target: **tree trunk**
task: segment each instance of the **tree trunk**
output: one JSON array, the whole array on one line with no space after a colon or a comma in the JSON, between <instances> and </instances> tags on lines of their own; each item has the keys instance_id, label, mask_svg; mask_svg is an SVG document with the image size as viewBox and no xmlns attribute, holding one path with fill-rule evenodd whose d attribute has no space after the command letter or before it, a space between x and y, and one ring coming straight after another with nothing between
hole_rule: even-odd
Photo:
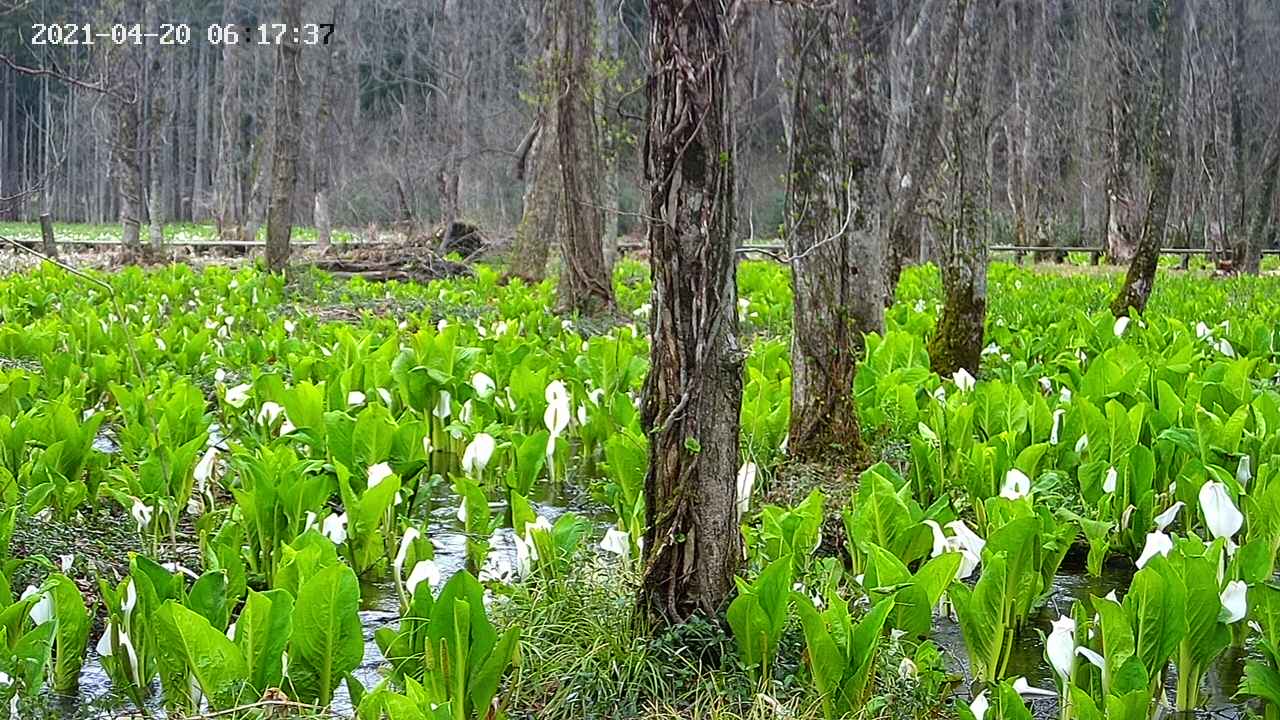
<instances>
[{"instance_id":1,"label":"tree trunk","mask_svg":"<svg viewBox=\"0 0 1280 720\"><path fill-rule=\"evenodd\" d=\"M1271 216L1278 185L1280 185L1280 147L1274 153L1263 170L1263 185L1257 197L1257 209L1249 235L1248 252L1245 257L1243 271L1255 274L1260 273L1262 250L1269 245L1266 232Z\"/></svg>"},{"instance_id":2,"label":"tree trunk","mask_svg":"<svg viewBox=\"0 0 1280 720\"><path fill-rule=\"evenodd\" d=\"M508 262L508 272L530 283L540 282L544 278L551 240L559 235L561 177L558 165L555 118L549 107L544 107L545 114L540 121L531 144L526 162L528 178L524 194L523 215L516 229L514 246Z\"/></svg>"},{"instance_id":3,"label":"tree trunk","mask_svg":"<svg viewBox=\"0 0 1280 720\"><path fill-rule=\"evenodd\" d=\"M240 226L243 221L242 192L241 186L243 161L240 145L242 115L240 94L241 76L241 57L245 48L226 42L222 48L222 94L220 112L218 117L220 126L220 156L215 160L216 168L216 218L222 241L240 240ZM239 23L235 0L224 0L222 23L224 27Z\"/></svg>"},{"instance_id":4,"label":"tree trunk","mask_svg":"<svg viewBox=\"0 0 1280 720\"><path fill-rule=\"evenodd\" d=\"M317 246L322 252L331 246L332 234L329 191L331 182L335 132L333 106L336 101L337 82L335 65L345 60L345 53L341 50L343 39L335 37L330 47L326 48L326 59L321 71L319 96L315 114L315 126L311 134L316 138L312 154L314 173L314 218L317 234ZM338 0L334 6L331 22L337 27L342 25L345 6L345 0Z\"/></svg>"},{"instance_id":5,"label":"tree trunk","mask_svg":"<svg viewBox=\"0 0 1280 720\"><path fill-rule=\"evenodd\" d=\"M960 35L960 20L952 7L945 14L943 24L937 35L936 51L931 58L924 94L917 106L915 125L916 131L911 133L910 145L902 144L897 151L903 155L895 176L886 186L891 197L882 226L886 234L888 292L885 300L889 303L894 295L901 272L908 259L918 254L919 228L920 220L916 213L917 206L936 164L936 151L944 114L942 87L950 69L949 63L955 55Z\"/></svg>"},{"instance_id":6,"label":"tree trunk","mask_svg":"<svg viewBox=\"0 0 1280 720\"><path fill-rule=\"evenodd\" d=\"M150 43L147 47L147 75L146 92L148 97L146 147L148 187L147 198L150 245L155 252L163 249L165 215L163 198L166 181L172 183L177 179L164 177L164 134L170 125L166 100L170 77L164 79L160 53Z\"/></svg>"},{"instance_id":7,"label":"tree trunk","mask_svg":"<svg viewBox=\"0 0 1280 720\"><path fill-rule=\"evenodd\" d=\"M193 180L189 219L194 222L201 222L206 218L209 206L207 196L207 147L209 135L208 109L212 101L207 92L192 92L196 108L196 115ZM211 52L209 48L202 44L195 49L198 55L196 88L209 88L208 58Z\"/></svg>"},{"instance_id":8,"label":"tree trunk","mask_svg":"<svg viewBox=\"0 0 1280 720\"><path fill-rule=\"evenodd\" d=\"M443 224L440 249L447 247L452 239L453 225L461 216L460 189L461 161L467 136L469 77L471 60L469 56L470 46L466 41L467 29L463 9L468 0L443 0L443 28L437 44L442 56L439 61L446 68L444 88L446 112L444 118L445 153L437 173L437 187Z\"/></svg>"},{"instance_id":9,"label":"tree trunk","mask_svg":"<svg viewBox=\"0 0 1280 720\"><path fill-rule=\"evenodd\" d=\"M266 263L271 272L283 272L289 260L293 213L293 198L297 175L298 150L301 118L301 47L298 41L287 33L278 47L275 74L274 140L272 154L272 177L271 197L267 218ZM301 0L282 0L283 21L290 27L299 27L301 23Z\"/></svg>"},{"instance_id":10,"label":"tree trunk","mask_svg":"<svg viewBox=\"0 0 1280 720\"><path fill-rule=\"evenodd\" d=\"M114 71L122 73L125 78L123 84L117 87L117 95L112 96L116 120L115 146L112 151L116 159L117 179L119 188L120 210L119 216L122 224L122 243L126 257L136 259L141 252L140 229L143 213L143 181L139 142L141 94L136 62L126 56L127 50L112 51Z\"/></svg>"},{"instance_id":11,"label":"tree trunk","mask_svg":"<svg viewBox=\"0 0 1280 720\"><path fill-rule=\"evenodd\" d=\"M789 161L786 225L787 252L790 257L794 296L789 454L802 459L839 459L857 463L865 456L852 389L855 371L864 346L863 333L882 332L885 302L883 246L870 226L869 180L872 165L869 136L876 134L872 127L873 109L865 88L865 58L871 56L853 29L865 26L843 4L827 9L797 8L791 16L790 29L796 75L791 113L793 138Z\"/></svg>"},{"instance_id":12,"label":"tree trunk","mask_svg":"<svg viewBox=\"0 0 1280 720\"><path fill-rule=\"evenodd\" d=\"M562 203L565 233L561 239L562 267L559 301L562 309L583 315L597 315L614 309L611 268L606 265L603 254L603 216L600 198L600 146L594 120L594 32L584 31L595 26L594 0L557 0L556 83L557 144L562 186Z\"/></svg>"},{"instance_id":13,"label":"tree trunk","mask_svg":"<svg viewBox=\"0 0 1280 720\"><path fill-rule=\"evenodd\" d=\"M526 31L531 49L528 58L533 98L536 105L536 121L518 150L515 171L516 178L525 181L522 216L516 228L513 247L508 259L508 274L532 283L540 282L544 278L551 241L559 235L561 174L558 165L558 142L556 138L555 85L553 69L555 35L552 21L542 6L530 10L526 23Z\"/></svg>"},{"instance_id":14,"label":"tree trunk","mask_svg":"<svg viewBox=\"0 0 1280 720\"><path fill-rule=\"evenodd\" d=\"M657 623L680 623L700 612L712 617L722 609L734 586L733 579L743 557L736 505L736 474L740 460L739 434L743 354L737 343L737 306L733 187L733 130L728 93L730 67L728 27L723 3L651 0L650 66L645 154L649 196L647 210L652 292L651 368L644 387L642 419L650 441L645 491L646 519L644 570L638 604Z\"/></svg>"},{"instance_id":15,"label":"tree trunk","mask_svg":"<svg viewBox=\"0 0 1280 720\"><path fill-rule=\"evenodd\" d=\"M1158 110L1149 150L1148 170L1152 189L1137 250L1130 265L1124 285L1110 307L1116 317L1128 315L1131 310L1143 311L1153 289L1159 254L1164 239L1175 171L1174 160L1177 145L1183 52L1185 0L1168 0L1161 17L1161 73Z\"/></svg>"},{"instance_id":16,"label":"tree trunk","mask_svg":"<svg viewBox=\"0 0 1280 720\"><path fill-rule=\"evenodd\" d=\"M986 147L986 131L980 79L976 69L984 67L992 9L988 0L953 0L956 15L963 18L963 42L953 63L946 105L947 124L949 129L945 170L950 176L945 200L939 216L934 222L941 250L940 265L944 302L929 349L932 369L941 375L949 375L963 368L976 375L979 369L984 336L987 294L987 246L982 232L979 205L986 192L985 164L974 149Z\"/></svg>"}]
</instances>

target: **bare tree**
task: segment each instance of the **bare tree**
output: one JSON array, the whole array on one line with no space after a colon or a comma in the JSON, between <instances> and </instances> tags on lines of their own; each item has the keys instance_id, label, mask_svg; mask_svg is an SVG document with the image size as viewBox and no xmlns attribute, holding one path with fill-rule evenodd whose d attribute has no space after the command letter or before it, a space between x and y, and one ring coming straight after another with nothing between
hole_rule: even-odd
<instances>
[{"instance_id":1,"label":"bare tree","mask_svg":"<svg viewBox=\"0 0 1280 720\"><path fill-rule=\"evenodd\" d=\"M267 224L266 263L272 272L283 272L289 260L293 217L293 197L297 179L301 116L301 46L296 36L286 32L278 47L275 74L274 140L272 156L272 172L273 178ZM300 27L302 20L301 8L302 0L281 0L282 21L289 27Z\"/></svg>"},{"instance_id":2,"label":"bare tree","mask_svg":"<svg viewBox=\"0 0 1280 720\"><path fill-rule=\"evenodd\" d=\"M593 69L595 57L595 0L556 0L556 135L562 191L562 212L564 231L561 241L562 269L558 300L563 308L586 315L595 315L613 309L612 269L605 263L603 251L603 207L600 200L601 156L595 117L595 83Z\"/></svg>"},{"instance_id":3,"label":"bare tree","mask_svg":"<svg viewBox=\"0 0 1280 720\"><path fill-rule=\"evenodd\" d=\"M882 331L885 302L884 248L871 223L874 205L871 191L877 133L871 95L870 51L864 38L870 17L856 15L853 6L839 3L824 7L798 7L789 13L793 65L792 140L789 156L786 241L793 281L792 385L789 453L799 458L830 458L835 454L854 461L864 452L852 387L865 332Z\"/></svg>"},{"instance_id":4,"label":"bare tree","mask_svg":"<svg viewBox=\"0 0 1280 720\"><path fill-rule=\"evenodd\" d=\"M740 461L739 432L743 356L737 342L736 269L733 234L734 208L733 123L728 111L729 58L728 9L725 1L650 0L650 70L645 148L652 297L651 368L644 387L642 419L650 440L645 494L647 511L640 607L655 621L679 624L698 612L715 615L731 593L742 553L736 510L736 472Z\"/></svg>"},{"instance_id":5,"label":"bare tree","mask_svg":"<svg viewBox=\"0 0 1280 720\"><path fill-rule=\"evenodd\" d=\"M1160 5L1157 17L1161 64L1157 111L1148 151L1148 170L1151 186L1151 197L1148 203L1137 250L1130 265L1124 285L1110 307L1114 315L1125 316L1132 310L1143 311L1153 289L1159 254L1165 236L1175 170L1174 158L1178 128L1183 62L1183 44L1185 20L1185 0L1169 0Z\"/></svg>"}]
</instances>

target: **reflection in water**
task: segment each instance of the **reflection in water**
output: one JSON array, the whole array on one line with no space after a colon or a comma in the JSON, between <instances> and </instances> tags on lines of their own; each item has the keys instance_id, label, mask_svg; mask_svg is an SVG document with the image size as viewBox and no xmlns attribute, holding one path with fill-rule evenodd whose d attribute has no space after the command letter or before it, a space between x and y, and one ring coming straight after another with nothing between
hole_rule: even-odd
<instances>
[{"instance_id":1,"label":"reflection in water","mask_svg":"<svg viewBox=\"0 0 1280 720\"><path fill-rule=\"evenodd\" d=\"M427 485L424 477L424 496L418 501L415 513L418 523L424 524L434 547L435 559L444 581L466 566L466 537L456 515L458 500L449 483L443 482ZM368 690L382 681L385 664L373 634L382 627L397 628L399 621L399 598L392 578L384 578L375 583L362 583L360 616L365 644L364 659L352 675ZM96 706L117 707L128 703L111 699L111 683L92 648L80 677L81 691L77 697L59 698L57 702L63 717L103 718L119 716L117 712L97 711ZM530 500L536 512L553 522L569 509L601 526L610 524L611 512L592 504L577 489L562 483L536 483ZM496 530L489 539L490 557L505 558L514 565L516 558L512 529L503 527ZM333 709L340 717L354 714L345 682L335 693ZM439 472L457 472L458 457L449 453L433 453L432 468ZM161 692L157 682L148 707L154 717L164 717ZM490 499L494 520L501 520L507 511L506 499L493 495ZM101 451L107 451L111 439L103 437Z\"/></svg>"}]
</instances>

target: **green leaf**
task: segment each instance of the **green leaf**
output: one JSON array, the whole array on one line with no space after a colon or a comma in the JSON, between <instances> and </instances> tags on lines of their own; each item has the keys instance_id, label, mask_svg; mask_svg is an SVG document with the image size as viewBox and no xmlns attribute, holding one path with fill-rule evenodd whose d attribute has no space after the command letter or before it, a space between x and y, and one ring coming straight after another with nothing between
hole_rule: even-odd
<instances>
[{"instance_id":1,"label":"green leaf","mask_svg":"<svg viewBox=\"0 0 1280 720\"><path fill-rule=\"evenodd\" d=\"M211 625L205 617L170 600L165 603L156 614L160 637L185 658L188 667L209 702L211 709L218 710L234 707L248 677L248 669L243 656L234 643Z\"/></svg>"},{"instance_id":2,"label":"green leaf","mask_svg":"<svg viewBox=\"0 0 1280 720\"><path fill-rule=\"evenodd\" d=\"M292 596L284 590L271 590L264 592L250 591L235 627L234 639L248 666L248 683L258 697L269 688L280 686L282 679L282 655L292 634L294 601Z\"/></svg>"},{"instance_id":3,"label":"green leaf","mask_svg":"<svg viewBox=\"0 0 1280 720\"><path fill-rule=\"evenodd\" d=\"M346 565L335 565L319 571L302 585L295 605L294 620L289 649L290 665L289 674L294 686L295 695L300 701L326 705L331 703L336 686L344 675L358 667L363 655L363 639L359 615L360 587L354 572Z\"/></svg>"}]
</instances>

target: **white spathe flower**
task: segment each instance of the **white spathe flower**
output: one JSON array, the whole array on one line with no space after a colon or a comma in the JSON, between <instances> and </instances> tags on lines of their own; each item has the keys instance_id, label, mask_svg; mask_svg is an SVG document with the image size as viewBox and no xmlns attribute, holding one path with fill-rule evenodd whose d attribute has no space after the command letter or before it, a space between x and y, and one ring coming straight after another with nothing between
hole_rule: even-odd
<instances>
[{"instance_id":1,"label":"white spathe flower","mask_svg":"<svg viewBox=\"0 0 1280 720\"><path fill-rule=\"evenodd\" d=\"M1243 489L1250 482L1253 478L1251 467L1251 457L1248 455L1243 455L1239 461L1236 473L1236 479Z\"/></svg>"},{"instance_id":2,"label":"white spathe flower","mask_svg":"<svg viewBox=\"0 0 1280 720\"><path fill-rule=\"evenodd\" d=\"M1095 651L1087 647L1081 646L1076 648L1076 654L1085 658L1099 669L1105 669L1105 658Z\"/></svg>"},{"instance_id":3,"label":"white spathe flower","mask_svg":"<svg viewBox=\"0 0 1280 720\"><path fill-rule=\"evenodd\" d=\"M936 521L928 519L923 522L930 528L933 538L932 558L948 552L955 552L961 554L961 562L956 573L956 580L965 580L980 566L982 549L986 542L972 532L962 521L953 521L946 526L954 532L952 536L946 536Z\"/></svg>"},{"instance_id":4,"label":"white spathe flower","mask_svg":"<svg viewBox=\"0 0 1280 720\"><path fill-rule=\"evenodd\" d=\"M1059 444L1060 438L1060 430L1062 417L1064 416L1066 411L1062 408L1054 410L1050 439L1050 444L1055 445Z\"/></svg>"},{"instance_id":5,"label":"white spathe flower","mask_svg":"<svg viewBox=\"0 0 1280 720\"><path fill-rule=\"evenodd\" d=\"M479 397L486 398L493 394L496 389L496 385L493 379L488 375L482 372L476 372L471 379L471 384Z\"/></svg>"},{"instance_id":6,"label":"white spathe flower","mask_svg":"<svg viewBox=\"0 0 1280 720\"><path fill-rule=\"evenodd\" d=\"M226 390L224 398L227 404L237 409L242 408L248 401L251 389L250 384L240 384Z\"/></svg>"},{"instance_id":7,"label":"white spathe flower","mask_svg":"<svg viewBox=\"0 0 1280 720\"><path fill-rule=\"evenodd\" d=\"M1108 468L1103 483L1103 488L1104 492L1111 494L1115 493L1117 488L1118 472L1114 466Z\"/></svg>"},{"instance_id":8,"label":"white spathe flower","mask_svg":"<svg viewBox=\"0 0 1280 720\"><path fill-rule=\"evenodd\" d=\"M167 351L167 345L161 337L157 336L155 339L155 343L159 351L163 352Z\"/></svg>"},{"instance_id":9,"label":"white spathe flower","mask_svg":"<svg viewBox=\"0 0 1280 720\"><path fill-rule=\"evenodd\" d=\"M1199 493L1199 502L1206 521L1206 525L1213 537L1230 539L1239 531L1243 523L1244 517L1235 505L1223 484L1215 481L1209 481L1204 484Z\"/></svg>"},{"instance_id":10,"label":"white spathe flower","mask_svg":"<svg viewBox=\"0 0 1280 720\"><path fill-rule=\"evenodd\" d=\"M1185 503L1181 501L1177 501L1169 508L1154 518L1155 523L1158 530L1163 531L1167 529L1173 522L1176 518L1179 511L1184 507Z\"/></svg>"},{"instance_id":11,"label":"white spathe flower","mask_svg":"<svg viewBox=\"0 0 1280 720\"><path fill-rule=\"evenodd\" d=\"M362 405L366 402L366 397L364 393L356 390L351 390L347 396L347 403L348 407Z\"/></svg>"},{"instance_id":12,"label":"white spathe flower","mask_svg":"<svg viewBox=\"0 0 1280 720\"><path fill-rule=\"evenodd\" d=\"M972 391L976 384L976 379L965 368L961 368L953 374L953 380L959 391L964 392Z\"/></svg>"},{"instance_id":13,"label":"white spathe flower","mask_svg":"<svg viewBox=\"0 0 1280 720\"><path fill-rule=\"evenodd\" d=\"M550 400L544 414L544 423L552 438L559 437L568 426L571 412L567 396L562 397L558 396Z\"/></svg>"},{"instance_id":14,"label":"white spathe flower","mask_svg":"<svg viewBox=\"0 0 1280 720\"><path fill-rule=\"evenodd\" d=\"M1012 468L1007 473L1001 489L1000 496L1008 499L1015 500L1028 496L1031 490L1031 482L1029 477L1020 470L1016 468Z\"/></svg>"},{"instance_id":15,"label":"white spathe flower","mask_svg":"<svg viewBox=\"0 0 1280 720\"><path fill-rule=\"evenodd\" d=\"M304 527L303 532L306 532L315 527L317 520L317 516L315 512L311 511L306 511L304 518Z\"/></svg>"},{"instance_id":16,"label":"white spathe flower","mask_svg":"<svg viewBox=\"0 0 1280 720\"><path fill-rule=\"evenodd\" d=\"M269 425L273 423L284 411L283 407L277 403L272 401L266 401L261 407L256 417L257 423Z\"/></svg>"},{"instance_id":17,"label":"white spathe flower","mask_svg":"<svg viewBox=\"0 0 1280 720\"><path fill-rule=\"evenodd\" d=\"M452 415L451 394L446 390L441 390L439 396L437 404L432 412L434 416L442 420L448 419Z\"/></svg>"},{"instance_id":18,"label":"white spathe flower","mask_svg":"<svg viewBox=\"0 0 1280 720\"><path fill-rule=\"evenodd\" d=\"M1136 562L1137 568L1142 568L1153 558L1157 555L1166 556L1173 550L1173 544L1171 538L1162 531L1158 530L1157 531L1147 534L1144 548Z\"/></svg>"},{"instance_id":19,"label":"white spathe flower","mask_svg":"<svg viewBox=\"0 0 1280 720\"><path fill-rule=\"evenodd\" d=\"M1037 380L1044 394L1048 395L1052 393L1052 382L1050 378L1046 376L1042 376Z\"/></svg>"},{"instance_id":20,"label":"white spathe flower","mask_svg":"<svg viewBox=\"0 0 1280 720\"><path fill-rule=\"evenodd\" d=\"M904 657L900 663L898 669L898 674L901 679L906 680L915 680L918 676L918 666L909 658Z\"/></svg>"},{"instance_id":21,"label":"white spathe flower","mask_svg":"<svg viewBox=\"0 0 1280 720\"><path fill-rule=\"evenodd\" d=\"M630 535L626 532L613 528L609 528L600 544L600 548L606 552L616 555L625 559L630 556Z\"/></svg>"},{"instance_id":22,"label":"white spathe flower","mask_svg":"<svg viewBox=\"0 0 1280 720\"><path fill-rule=\"evenodd\" d=\"M1072 675L1075 666L1076 650L1075 638L1076 624L1074 618L1067 616L1062 616L1052 623L1052 630L1046 641L1046 655L1054 669L1062 679L1067 680Z\"/></svg>"},{"instance_id":23,"label":"white spathe flower","mask_svg":"<svg viewBox=\"0 0 1280 720\"><path fill-rule=\"evenodd\" d=\"M1072 392L1069 387L1063 386L1060 390L1059 396L1060 402L1065 403L1063 404L1070 403L1072 398Z\"/></svg>"},{"instance_id":24,"label":"white spathe flower","mask_svg":"<svg viewBox=\"0 0 1280 720\"><path fill-rule=\"evenodd\" d=\"M587 410L585 405L579 404L576 409L576 418L579 425L584 427L588 422L588 417Z\"/></svg>"},{"instance_id":25,"label":"white spathe flower","mask_svg":"<svg viewBox=\"0 0 1280 720\"><path fill-rule=\"evenodd\" d=\"M519 577L523 577L529 574L532 567L533 555L537 552L528 543L517 534L513 538L516 551L516 559L515 574Z\"/></svg>"},{"instance_id":26,"label":"white spathe flower","mask_svg":"<svg viewBox=\"0 0 1280 720\"><path fill-rule=\"evenodd\" d=\"M381 462L369 467L367 473L367 486L370 490L386 479L396 474L387 462Z\"/></svg>"},{"instance_id":27,"label":"white spathe flower","mask_svg":"<svg viewBox=\"0 0 1280 720\"><path fill-rule=\"evenodd\" d=\"M547 385L544 391L544 397L549 404L561 401L568 401L570 396L566 387L562 381L558 380L554 380Z\"/></svg>"},{"instance_id":28,"label":"white spathe flower","mask_svg":"<svg viewBox=\"0 0 1280 720\"><path fill-rule=\"evenodd\" d=\"M976 720L984 720L984 717L990 706L986 696L986 691L984 690L974 697L970 704L970 709Z\"/></svg>"},{"instance_id":29,"label":"white spathe flower","mask_svg":"<svg viewBox=\"0 0 1280 720\"><path fill-rule=\"evenodd\" d=\"M224 368L216 368L214 375L215 382L220 383L224 382L227 374Z\"/></svg>"},{"instance_id":30,"label":"white spathe flower","mask_svg":"<svg viewBox=\"0 0 1280 720\"><path fill-rule=\"evenodd\" d=\"M122 603L122 613L126 619L132 617L132 613L136 606L138 598L136 589L131 578L128 578L125 583L124 596Z\"/></svg>"},{"instance_id":31,"label":"white spathe flower","mask_svg":"<svg viewBox=\"0 0 1280 720\"><path fill-rule=\"evenodd\" d=\"M1125 332L1130 323L1130 318L1127 316L1122 316L1117 318L1113 327L1113 332L1116 337L1121 337Z\"/></svg>"},{"instance_id":32,"label":"white spathe flower","mask_svg":"<svg viewBox=\"0 0 1280 720\"><path fill-rule=\"evenodd\" d=\"M1210 328L1202 321L1198 321L1195 327L1195 332L1198 339L1204 339L1209 337L1211 333Z\"/></svg>"},{"instance_id":33,"label":"white spathe flower","mask_svg":"<svg viewBox=\"0 0 1280 720\"><path fill-rule=\"evenodd\" d=\"M478 477L487 465L496 447L496 442L492 436L486 433L478 433L464 451L462 462L463 470L470 475Z\"/></svg>"},{"instance_id":34,"label":"white spathe flower","mask_svg":"<svg viewBox=\"0 0 1280 720\"><path fill-rule=\"evenodd\" d=\"M1082 453L1088 447L1089 441L1087 434L1082 434L1076 443L1074 449L1077 454Z\"/></svg>"},{"instance_id":35,"label":"white spathe flower","mask_svg":"<svg viewBox=\"0 0 1280 720\"><path fill-rule=\"evenodd\" d=\"M467 499L463 497L455 514L459 522L465 526L468 520Z\"/></svg>"},{"instance_id":36,"label":"white spathe flower","mask_svg":"<svg viewBox=\"0 0 1280 720\"><path fill-rule=\"evenodd\" d=\"M393 401L392 395L388 389L379 387L376 392L384 404L390 406Z\"/></svg>"},{"instance_id":37,"label":"white spathe flower","mask_svg":"<svg viewBox=\"0 0 1280 720\"><path fill-rule=\"evenodd\" d=\"M103 633L95 645L95 650L100 657L112 657L114 650L112 636L114 629L114 624L109 621L106 625Z\"/></svg>"},{"instance_id":38,"label":"white spathe flower","mask_svg":"<svg viewBox=\"0 0 1280 720\"><path fill-rule=\"evenodd\" d=\"M1245 618L1247 614L1247 586L1245 582L1240 580L1234 580L1227 583L1226 587L1221 593L1220 598L1223 608L1220 614L1220 620L1227 624L1233 624Z\"/></svg>"},{"instance_id":39,"label":"white spathe flower","mask_svg":"<svg viewBox=\"0 0 1280 720\"><path fill-rule=\"evenodd\" d=\"M393 566L395 576L398 581L403 578L403 568L406 561L408 552L415 540L421 537L421 533L417 528L408 527L402 536L399 544L397 554L394 559Z\"/></svg>"},{"instance_id":40,"label":"white spathe flower","mask_svg":"<svg viewBox=\"0 0 1280 720\"><path fill-rule=\"evenodd\" d=\"M336 545L340 545L346 541L347 537L347 526L348 518L346 512L338 515L331 514L325 518L322 524L322 534L328 538Z\"/></svg>"},{"instance_id":41,"label":"white spathe flower","mask_svg":"<svg viewBox=\"0 0 1280 720\"><path fill-rule=\"evenodd\" d=\"M1012 682L1012 688L1019 696L1026 697L1057 697L1056 691L1051 691L1031 686L1024 676L1019 676Z\"/></svg>"},{"instance_id":42,"label":"white spathe flower","mask_svg":"<svg viewBox=\"0 0 1280 720\"><path fill-rule=\"evenodd\" d=\"M145 530L151 525L155 507L144 503L138 498L133 498L131 510L131 515L137 524L140 530Z\"/></svg>"},{"instance_id":43,"label":"white spathe flower","mask_svg":"<svg viewBox=\"0 0 1280 720\"><path fill-rule=\"evenodd\" d=\"M755 463L745 462L737 473L736 486L736 500L737 516L739 521L749 511L751 498L758 469Z\"/></svg>"},{"instance_id":44,"label":"white spathe flower","mask_svg":"<svg viewBox=\"0 0 1280 720\"><path fill-rule=\"evenodd\" d=\"M1228 340L1224 338L1216 342L1214 346L1220 353L1228 357L1235 357L1234 349Z\"/></svg>"},{"instance_id":45,"label":"white spathe flower","mask_svg":"<svg viewBox=\"0 0 1280 720\"><path fill-rule=\"evenodd\" d=\"M206 488L208 482L212 477L218 453L216 446L210 446L205 452L195 468L193 474L198 489L203 490Z\"/></svg>"},{"instance_id":46,"label":"white spathe flower","mask_svg":"<svg viewBox=\"0 0 1280 720\"><path fill-rule=\"evenodd\" d=\"M288 319L283 320L283 327L287 334L291 335L295 332L296 327L295 323Z\"/></svg>"},{"instance_id":47,"label":"white spathe flower","mask_svg":"<svg viewBox=\"0 0 1280 720\"><path fill-rule=\"evenodd\" d=\"M405 583L408 595L412 598L417 587L423 582L427 582L429 588L439 584L441 577L441 573L437 565L431 560L423 560L416 563Z\"/></svg>"},{"instance_id":48,"label":"white spathe flower","mask_svg":"<svg viewBox=\"0 0 1280 720\"><path fill-rule=\"evenodd\" d=\"M40 626L54 618L54 606L52 596L48 593L43 593L38 600L30 609L28 615L36 626Z\"/></svg>"},{"instance_id":49,"label":"white spathe flower","mask_svg":"<svg viewBox=\"0 0 1280 720\"><path fill-rule=\"evenodd\" d=\"M200 577L194 571L178 562L174 561L161 563L161 567L171 574L183 574L193 579L197 579Z\"/></svg>"},{"instance_id":50,"label":"white spathe flower","mask_svg":"<svg viewBox=\"0 0 1280 720\"><path fill-rule=\"evenodd\" d=\"M61 573L65 574L70 572L74 564L75 558L74 554L59 555Z\"/></svg>"}]
</instances>

